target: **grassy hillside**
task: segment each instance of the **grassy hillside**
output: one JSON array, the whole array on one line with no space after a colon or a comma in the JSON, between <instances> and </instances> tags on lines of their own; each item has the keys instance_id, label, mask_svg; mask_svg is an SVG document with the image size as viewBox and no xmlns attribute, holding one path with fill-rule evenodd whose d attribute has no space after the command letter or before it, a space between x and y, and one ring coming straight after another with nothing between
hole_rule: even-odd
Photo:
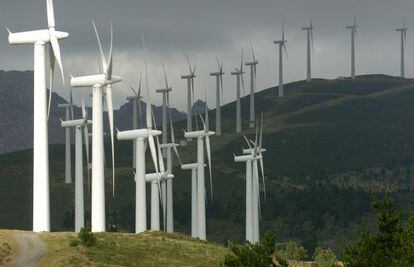
<instances>
[{"instance_id":1,"label":"grassy hillside","mask_svg":"<svg viewBox=\"0 0 414 267\"><path fill-rule=\"evenodd\" d=\"M262 211L261 232L274 231L280 240L299 240L311 251L316 245L329 246L338 252L343 244L354 238L357 224L362 217L367 218L369 224L372 213L369 201L374 197L380 197L385 190L393 190L397 198L407 210L414 207L414 199L411 193L414 184L412 160L414 156L414 109L411 104L414 94L414 81L381 75L360 76L355 80L328 80L316 79L311 82L300 81L286 85L287 97L275 98L275 87L257 93L256 107L258 114L264 113L264 145L267 149L264 160L267 183L267 200L262 199ZM212 138L214 198L212 202L208 189L207 219L207 236L209 240L225 244L227 239L242 241L244 234L244 165L233 163L232 153L239 154L244 143L242 136L235 134L235 102L222 107L224 136ZM31 151L0 155L0 211L0 228L31 229L31 215L32 181L31 174ZM132 153L131 142L116 142L117 179L115 199L111 195L111 176L107 176L107 223L116 224L121 232L133 231L134 213L134 183L131 169ZM51 200L52 227L54 231L73 230L73 206L74 186L64 184L64 146L57 145L50 148L51 170ZM179 170L176 161L174 187L174 213L176 231L190 233L190 173ZM179 149L185 164L195 161L195 142ZM253 137L254 129L247 129L249 100L246 96L242 101L244 134ZM176 136L182 137L185 122L175 123ZM210 126L214 130L215 110L210 112ZM86 197L87 215L90 210L89 193Z\"/></svg>"}]
</instances>

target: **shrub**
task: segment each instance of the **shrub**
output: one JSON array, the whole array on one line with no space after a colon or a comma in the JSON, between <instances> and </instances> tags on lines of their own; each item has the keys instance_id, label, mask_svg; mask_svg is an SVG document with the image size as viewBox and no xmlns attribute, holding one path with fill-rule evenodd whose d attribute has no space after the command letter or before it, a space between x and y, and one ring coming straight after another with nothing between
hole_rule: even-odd
<instances>
[{"instance_id":1,"label":"shrub","mask_svg":"<svg viewBox=\"0 0 414 267\"><path fill-rule=\"evenodd\" d=\"M87 227L82 228L78 236L82 245L89 247L91 247L95 245L96 243L96 239L95 235L91 232L91 230L90 226L85 226Z\"/></svg>"},{"instance_id":2,"label":"shrub","mask_svg":"<svg viewBox=\"0 0 414 267\"><path fill-rule=\"evenodd\" d=\"M69 243L69 244L71 247L75 247L78 246L79 242L79 240L77 239L71 239Z\"/></svg>"},{"instance_id":3,"label":"shrub","mask_svg":"<svg viewBox=\"0 0 414 267\"><path fill-rule=\"evenodd\" d=\"M230 242L228 246L232 253L227 254L223 262L224 266L238 267L245 266L265 267L274 266L288 266L288 263L283 259L274 253L276 246L276 237L270 233L265 234L265 235L260 243L252 244L248 241L242 246L238 246Z\"/></svg>"},{"instance_id":4,"label":"shrub","mask_svg":"<svg viewBox=\"0 0 414 267\"><path fill-rule=\"evenodd\" d=\"M336 266L337 262L337 258L335 254L333 253L331 249L325 249L318 247L315 250L313 257L314 260L318 267L331 267Z\"/></svg>"},{"instance_id":5,"label":"shrub","mask_svg":"<svg viewBox=\"0 0 414 267\"><path fill-rule=\"evenodd\" d=\"M308 256L306 249L304 247L300 246L294 242L290 241L286 246L284 249L277 251L277 255L286 260L297 260L297 261L306 259Z\"/></svg>"}]
</instances>

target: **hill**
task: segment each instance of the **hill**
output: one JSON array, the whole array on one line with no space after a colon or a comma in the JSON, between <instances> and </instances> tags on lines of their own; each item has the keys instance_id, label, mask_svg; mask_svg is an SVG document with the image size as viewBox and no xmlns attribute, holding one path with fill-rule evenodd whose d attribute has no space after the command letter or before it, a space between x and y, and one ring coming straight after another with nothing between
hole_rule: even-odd
<instances>
[{"instance_id":1,"label":"hill","mask_svg":"<svg viewBox=\"0 0 414 267\"><path fill-rule=\"evenodd\" d=\"M38 235L40 237L39 242L46 248L41 251L39 266L156 266L219 266L228 250L224 247L190 238L186 236L178 234L170 234L158 232L146 232L138 235L122 233L102 233L96 235L97 241L96 246L91 247L77 246L71 246L70 242L78 237L73 233L46 233ZM4 261L21 257L21 247L15 242L21 237L33 236L28 232L11 231L0 231L0 244L9 244L9 253L4 257ZM27 247L27 253L35 254L32 247ZM0 263L2 263L2 256L0 253Z\"/></svg>"},{"instance_id":2,"label":"hill","mask_svg":"<svg viewBox=\"0 0 414 267\"><path fill-rule=\"evenodd\" d=\"M10 152L31 148L33 145L33 71L4 71L0 70L0 154ZM58 108L58 104L68 102L55 92L52 94L51 111L49 121L49 144L61 144L65 142L64 135L65 131L60 126L60 119L65 119L65 110ZM119 129L127 129L131 127L132 123L132 102L127 102L118 109L114 111L115 120ZM186 115L173 107L171 110L173 121L177 121L185 119ZM162 107L154 107L154 116L158 124L161 120L162 112ZM74 106L74 116L77 118L81 117L81 108ZM107 115L104 111L104 122L105 131L108 131ZM143 118L145 118L145 103L141 101L143 113ZM92 112L91 109L87 109L91 117Z\"/></svg>"},{"instance_id":3,"label":"hill","mask_svg":"<svg viewBox=\"0 0 414 267\"><path fill-rule=\"evenodd\" d=\"M398 203L407 210L414 208L414 199L411 192L414 184L413 148L414 142L413 108L410 102L414 95L414 81L382 75L359 76L356 80L333 80L315 79L310 82L300 81L285 85L287 96L279 99L275 95L276 87L257 92L256 102L257 114L264 113L264 146L267 150L264 160L266 179L266 200L262 198L261 232L273 231L281 241L294 240L301 242L311 253L316 245L330 247L339 253L343 244L354 239L360 219L365 218L370 228L373 216L370 201L388 191L393 192ZM210 193L208 189L207 219L207 239L224 244L228 239L242 241L244 234L244 166L233 162L232 153L239 154L244 144L242 136L235 134L235 102L223 106L223 136L212 138L214 199L210 200ZM0 228L31 229L31 185L31 150L0 155L0 211ZM134 183L131 169L132 149L130 142L116 142L116 166L117 178L115 199L111 193L111 178L107 176L107 221L123 232L133 232L134 216ZM57 231L69 231L73 229L73 185L64 185L64 146L53 144L50 148L51 168L51 202L52 230ZM174 171L174 214L176 231L190 233L190 174L180 170L176 161ZM195 143L191 142L188 146L179 148L184 163L194 162L195 158ZM254 129L247 129L249 99L245 96L242 100L244 134L253 138ZM185 121L175 123L176 136L182 137ZM215 110L209 112L211 127L214 131ZM87 190L86 207L88 215L90 210L90 196Z\"/></svg>"}]
</instances>

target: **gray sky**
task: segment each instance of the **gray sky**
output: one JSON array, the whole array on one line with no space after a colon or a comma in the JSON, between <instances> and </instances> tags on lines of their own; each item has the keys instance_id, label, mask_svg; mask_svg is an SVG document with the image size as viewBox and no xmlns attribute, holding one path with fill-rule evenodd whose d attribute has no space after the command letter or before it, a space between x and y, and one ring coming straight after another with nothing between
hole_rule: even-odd
<instances>
[{"instance_id":1,"label":"gray sky","mask_svg":"<svg viewBox=\"0 0 414 267\"><path fill-rule=\"evenodd\" d=\"M300 29L312 19L314 27L313 77L329 78L349 75L350 53L350 35L344 26L352 23L353 11L357 15L359 26L357 40L357 74L380 73L395 75L399 73L399 54L400 40L395 28L400 26L405 18L408 28L414 25L414 1L410 0L260 0L153 0L149 1L129 0L55 0L55 8L57 29L69 32L70 38L60 41L65 73L76 75L96 74L98 70L98 48L90 20L95 20L105 47L109 44L109 22L113 21L115 36L114 73L123 76L124 81L115 86L114 99L116 107L123 104L126 96L130 94L129 86L138 84L139 72L144 70L141 36L145 35L148 53L150 84L152 90L163 86L161 62L165 63L169 80L174 91L170 102L181 110L185 109L186 83L179 76L188 72L185 56L189 56L193 64L197 64L196 97L204 98L204 87L208 90L209 107L215 106L215 80L208 74L217 70L215 57L223 58L226 75L224 79L225 103L234 100L236 79L228 73L240 64L240 51L244 48L245 60L251 60L249 39L252 38L259 63L257 83L260 90L275 85L277 81L277 55L273 40L280 38L282 17L285 24L288 54L285 64L285 82L304 79L306 71L305 58L305 32ZM13 32L47 28L45 0L0 0L0 25L7 25ZM6 30L0 33L0 70L33 70L33 46L8 46ZM414 65L412 49L414 38L409 29L407 42L406 66L407 76L413 76ZM77 89L74 93L76 102L90 93L91 89ZM57 92L66 98L68 93L60 85L60 78L56 75ZM158 95L153 97L155 104L160 104L162 98ZM250 76L246 72L245 83L247 93Z\"/></svg>"}]
</instances>

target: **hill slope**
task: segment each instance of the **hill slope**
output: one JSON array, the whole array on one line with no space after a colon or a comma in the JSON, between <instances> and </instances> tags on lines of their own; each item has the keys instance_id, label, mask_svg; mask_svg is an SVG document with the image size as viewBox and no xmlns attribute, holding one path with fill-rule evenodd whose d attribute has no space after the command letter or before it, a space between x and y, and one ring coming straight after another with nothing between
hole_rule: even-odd
<instances>
[{"instance_id":1,"label":"hill slope","mask_svg":"<svg viewBox=\"0 0 414 267\"><path fill-rule=\"evenodd\" d=\"M359 76L357 80L328 80L316 79L310 82L301 81L285 85L288 95L284 98L275 98L275 87L257 93L256 102L257 114L264 113L264 145L267 150L264 160L267 183L267 200L262 199L262 211L261 232L274 231L280 240L299 240L311 251L316 245L329 246L338 252L344 243L354 238L356 231L355 226L363 216L369 223L372 215L370 200L383 194L385 190L392 191L407 210L414 207L414 199L409 189L414 187L413 149L414 131L413 109L410 101L414 95L414 84L412 80L379 75ZM244 166L233 162L232 153L238 154L245 145L242 136L235 134L235 102L222 107L224 136L212 138L214 200L210 201L210 193L208 189L207 219L207 235L209 240L225 244L227 239L242 241L244 234ZM31 229L31 160L31 150L0 156L0 197L0 228ZM116 196L112 198L110 176L106 180L107 223L116 224L120 231L132 232L134 221L134 183L131 170L132 152L131 142L116 142L116 169L117 173ZM50 147L51 169L51 200L52 228L56 231L73 229L73 185L64 185L64 147L59 144ZM174 172L174 214L176 231L190 233L190 174L179 169L176 161ZM179 148L184 163L194 162L195 158L195 143L191 142L188 146ZM254 129L247 129L249 97L243 97L242 102L244 134L253 138ZM182 121L175 124L176 136L181 136L186 124ZM210 112L210 126L214 130L215 110ZM89 192L86 198L87 215L90 210Z\"/></svg>"}]
</instances>

